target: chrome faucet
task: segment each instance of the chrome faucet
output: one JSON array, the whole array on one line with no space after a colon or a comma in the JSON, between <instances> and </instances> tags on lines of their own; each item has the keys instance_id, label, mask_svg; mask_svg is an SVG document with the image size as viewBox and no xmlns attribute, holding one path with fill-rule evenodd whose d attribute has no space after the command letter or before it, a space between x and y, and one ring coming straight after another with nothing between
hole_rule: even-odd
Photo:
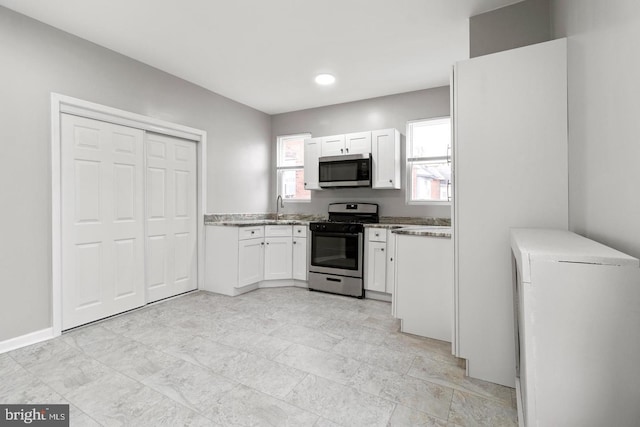
<instances>
[{"instance_id":1,"label":"chrome faucet","mask_svg":"<svg viewBox=\"0 0 640 427\"><path fill-rule=\"evenodd\" d=\"M276 221L279 220L279 210L280 208L284 208L283 199L281 195L278 195L276 201Z\"/></svg>"}]
</instances>

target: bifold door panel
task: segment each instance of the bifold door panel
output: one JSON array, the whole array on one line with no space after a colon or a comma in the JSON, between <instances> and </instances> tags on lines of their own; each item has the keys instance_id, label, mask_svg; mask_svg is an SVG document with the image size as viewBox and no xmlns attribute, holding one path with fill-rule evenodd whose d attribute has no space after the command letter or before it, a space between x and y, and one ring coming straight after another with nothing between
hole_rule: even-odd
<instances>
[{"instance_id":1,"label":"bifold door panel","mask_svg":"<svg viewBox=\"0 0 640 427\"><path fill-rule=\"evenodd\" d=\"M147 133L146 138L146 175L147 257L147 302L152 302L197 288L197 231L196 214L197 210L196 175L196 143L169 136Z\"/></svg>"},{"instance_id":2,"label":"bifold door panel","mask_svg":"<svg viewBox=\"0 0 640 427\"><path fill-rule=\"evenodd\" d=\"M67 329L137 307L145 305L144 278L144 225L143 206L144 182L143 131L71 115L63 114L61 119L62 241L62 274L63 282L62 297L63 311L62 328Z\"/></svg>"}]
</instances>

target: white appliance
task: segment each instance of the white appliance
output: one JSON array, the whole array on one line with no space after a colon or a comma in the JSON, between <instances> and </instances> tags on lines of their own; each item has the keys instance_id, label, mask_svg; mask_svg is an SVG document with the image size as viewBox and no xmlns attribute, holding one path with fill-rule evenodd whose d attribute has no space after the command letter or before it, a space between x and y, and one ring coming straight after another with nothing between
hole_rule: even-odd
<instances>
[{"instance_id":1,"label":"white appliance","mask_svg":"<svg viewBox=\"0 0 640 427\"><path fill-rule=\"evenodd\" d=\"M454 355L467 359L467 372L469 376L512 387L515 383L515 370L511 262L509 247L509 228L514 227L539 227L568 229L567 109L566 39L552 41L462 61L455 64L452 89L454 149L453 163L454 183L453 235L454 239Z\"/></svg>"},{"instance_id":2,"label":"white appliance","mask_svg":"<svg viewBox=\"0 0 640 427\"><path fill-rule=\"evenodd\" d=\"M603 426L632 427L640 424L640 304L640 260L565 230L513 229L511 235L511 244L515 263L516 345L519 372L518 403L520 424L527 426L562 426L599 427Z\"/></svg>"}]
</instances>

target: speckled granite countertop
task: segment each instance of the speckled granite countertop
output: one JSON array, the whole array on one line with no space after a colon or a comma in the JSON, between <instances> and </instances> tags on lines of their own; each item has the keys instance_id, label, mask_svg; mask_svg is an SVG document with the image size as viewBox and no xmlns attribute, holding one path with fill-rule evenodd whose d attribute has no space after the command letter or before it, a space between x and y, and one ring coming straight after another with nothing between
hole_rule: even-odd
<instances>
[{"instance_id":1,"label":"speckled granite countertop","mask_svg":"<svg viewBox=\"0 0 640 427\"><path fill-rule=\"evenodd\" d=\"M204 220L205 225L222 226L237 226L242 227L268 225L306 225L310 222L327 220L326 216L318 215L296 214L284 214L276 221L276 214L207 214ZM373 228L396 229L408 227L414 228L418 226L439 228L450 227L450 218L412 217L380 217L380 222L373 224L365 224L365 227Z\"/></svg>"},{"instance_id":2,"label":"speckled granite countertop","mask_svg":"<svg viewBox=\"0 0 640 427\"><path fill-rule=\"evenodd\" d=\"M326 216L307 215L297 214L283 214L276 220L276 214L206 214L204 220L204 225L223 226L235 226L242 227L268 225L306 225L312 221L326 220Z\"/></svg>"},{"instance_id":3,"label":"speckled granite countertop","mask_svg":"<svg viewBox=\"0 0 640 427\"><path fill-rule=\"evenodd\" d=\"M399 235L404 235L419 236L430 237L451 238L451 227L433 226L427 226L423 227L407 227L391 231L393 233Z\"/></svg>"}]
</instances>

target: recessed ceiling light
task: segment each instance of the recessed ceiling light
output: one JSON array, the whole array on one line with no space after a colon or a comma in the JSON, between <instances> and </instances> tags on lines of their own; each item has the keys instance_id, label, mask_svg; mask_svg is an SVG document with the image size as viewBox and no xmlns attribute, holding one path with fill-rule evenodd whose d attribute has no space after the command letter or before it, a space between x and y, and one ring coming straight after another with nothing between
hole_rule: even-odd
<instances>
[{"instance_id":1,"label":"recessed ceiling light","mask_svg":"<svg viewBox=\"0 0 640 427\"><path fill-rule=\"evenodd\" d=\"M336 79L333 75L329 74L320 74L315 77L315 82L320 85L330 85L334 83Z\"/></svg>"}]
</instances>

